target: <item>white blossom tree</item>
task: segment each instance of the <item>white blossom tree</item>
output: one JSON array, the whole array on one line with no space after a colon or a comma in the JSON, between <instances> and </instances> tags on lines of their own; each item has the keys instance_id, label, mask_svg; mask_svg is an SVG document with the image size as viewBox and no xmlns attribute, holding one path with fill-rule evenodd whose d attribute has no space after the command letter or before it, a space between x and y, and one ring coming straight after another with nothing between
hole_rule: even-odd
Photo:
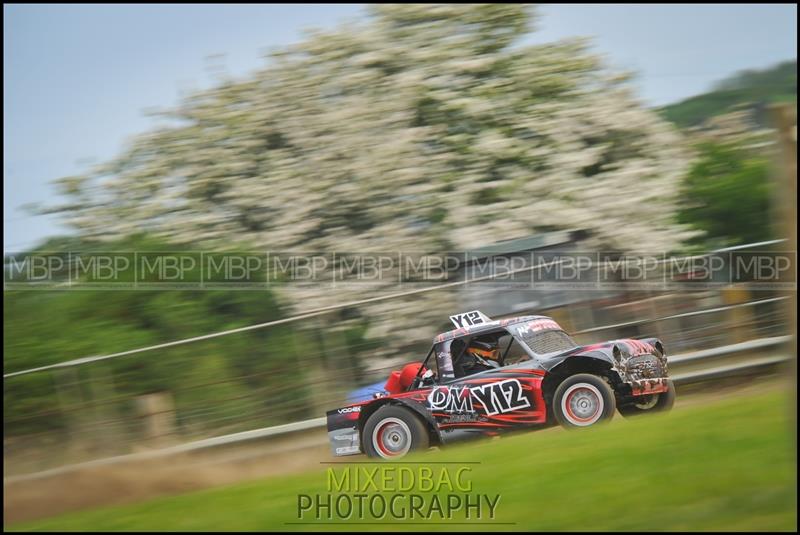
<instances>
[{"instance_id":1,"label":"white blossom tree","mask_svg":"<svg viewBox=\"0 0 800 535\"><path fill-rule=\"evenodd\" d=\"M56 209L86 237L101 240L145 231L172 241L214 247L243 246L282 251L416 251L463 250L553 229L591 229L593 245L625 250L673 250L688 234L674 222L676 193L689 160L674 129L634 98L624 77L608 71L580 39L535 46L519 46L519 39L531 30L535 9L517 4L464 5L373 5L369 19L328 32L312 32L303 42L273 54L267 67L242 80L229 81L185 99L179 107L164 114L174 125L140 135L122 155L83 176L62 179L60 186L71 202ZM404 306L382 303L372 310L410 318L406 327L428 333L431 316L441 320L450 303L440 295L425 294ZM286 295L295 303L331 304L344 299L327 286ZM362 292L350 290L349 299L391 290L366 286Z\"/></svg>"}]
</instances>

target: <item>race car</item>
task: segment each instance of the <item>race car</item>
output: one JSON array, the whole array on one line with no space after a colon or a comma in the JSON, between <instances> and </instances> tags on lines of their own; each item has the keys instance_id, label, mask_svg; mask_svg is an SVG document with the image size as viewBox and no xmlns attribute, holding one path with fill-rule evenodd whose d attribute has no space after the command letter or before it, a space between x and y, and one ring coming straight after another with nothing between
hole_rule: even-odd
<instances>
[{"instance_id":1,"label":"race car","mask_svg":"<svg viewBox=\"0 0 800 535\"><path fill-rule=\"evenodd\" d=\"M583 346L578 345L551 317L532 315L493 321L478 310L450 317L456 329L437 335L425 359L392 372L382 391L374 393L372 397L327 412L327 428L333 455L339 456L363 453L370 457L398 459L410 451L445 445L473 437L498 435L505 432L540 428L557 424L567 428L584 428L610 420L617 411L626 416L671 410L675 400L675 388L669 376L664 345L658 338L616 340Z\"/></svg>"}]
</instances>

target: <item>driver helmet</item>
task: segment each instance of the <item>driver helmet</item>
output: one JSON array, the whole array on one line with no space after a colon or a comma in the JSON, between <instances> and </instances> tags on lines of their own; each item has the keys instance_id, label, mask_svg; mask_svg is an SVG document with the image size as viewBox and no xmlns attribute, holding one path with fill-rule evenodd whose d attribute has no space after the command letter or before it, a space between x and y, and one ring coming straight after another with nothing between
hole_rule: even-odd
<instances>
[{"instance_id":1,"label":"driver helmet","mask_svg":"<svg viewBox=\"0 0 800 535\"><path fill-rule=\"evenodd\" d=\"M470 344L467 349L468 354L484 359L494 361L499 363L500 353L497 342L482 342L473 340Z\"/></svg>"}]
</instances>

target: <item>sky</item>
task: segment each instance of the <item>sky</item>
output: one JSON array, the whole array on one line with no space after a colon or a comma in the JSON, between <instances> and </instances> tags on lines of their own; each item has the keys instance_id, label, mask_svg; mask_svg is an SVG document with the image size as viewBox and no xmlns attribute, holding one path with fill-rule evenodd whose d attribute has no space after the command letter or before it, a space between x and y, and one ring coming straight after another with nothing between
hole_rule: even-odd
<instances>
[{"instance_id":1,"label":"sky","mask_svg":"<svg viewBox=\"0 0 800 535\"><path fill-rule=\"evenodd\" d=\"M213 69L222 65L231 76L240 77L266 64L262 53L301 40L305 28L332 28L344 21L365 18L367 9L361 4L290 5L4 5L4 252L25 250L49 236L68 233L55 216L32 216L24 209L28 204L52 205L60 202L51 182L60 177L77 174L118 154L133 135L146 131L154 124L144 111L174 106L185 93L214 85ZM659 106L704 92L717 81L743 69L763 68L797 56L797 6L760 4L606 5L546 4L541 6L535 32L524 39L523 44L550 42L573 36L591 36L594 51L603 55L611 67L635 72L634 86L645 105Z\"/></svg>"}]
</instances>

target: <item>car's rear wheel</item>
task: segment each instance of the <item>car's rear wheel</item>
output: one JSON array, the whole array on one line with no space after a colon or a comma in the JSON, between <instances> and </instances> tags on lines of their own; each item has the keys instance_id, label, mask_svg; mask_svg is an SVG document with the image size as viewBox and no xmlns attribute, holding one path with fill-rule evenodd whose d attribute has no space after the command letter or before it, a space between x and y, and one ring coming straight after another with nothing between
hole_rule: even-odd
<instances>
[{"instance_id":1,"label":"car's rear wheel","mask_svg":"<svg viewBox=\"0 0 800 535\"><path fill-rule=\"evenodd\" d=\"M608 383L601 377L591 374L576 374L565 379L556 390L553 401L553 414L560 425L570 429L586 427L612 419L616 410L616 402L614 392Z\"/></svg>"},{"instance_id":2,"label":"car's rear wheel","mask_svg":"<svg viewBox=\"0 0 800 535\"><path fill-rule=\"evenodd\" d=\"M638 396L635 403L619 407L619 412L626 417L634 417L646 413L668 412L674 405L676 394L673 380L667 380L668 390L662 393L643 396Z\"/></svg>"},{"instance_id":3,"label":"car's rear wheel","mask_svg":"<svg viewBox=\"0 0 800 535\"><path fill-rule=\"evenodd\" d=\"M396 459L405 456L408 452L428 448L430 439L426 425L413 413L408 409L392 405L384 405L369 417L364 428L363 439L365 453L371 457L378 457L386 459Z\"/></svg>"}]
</instances>

